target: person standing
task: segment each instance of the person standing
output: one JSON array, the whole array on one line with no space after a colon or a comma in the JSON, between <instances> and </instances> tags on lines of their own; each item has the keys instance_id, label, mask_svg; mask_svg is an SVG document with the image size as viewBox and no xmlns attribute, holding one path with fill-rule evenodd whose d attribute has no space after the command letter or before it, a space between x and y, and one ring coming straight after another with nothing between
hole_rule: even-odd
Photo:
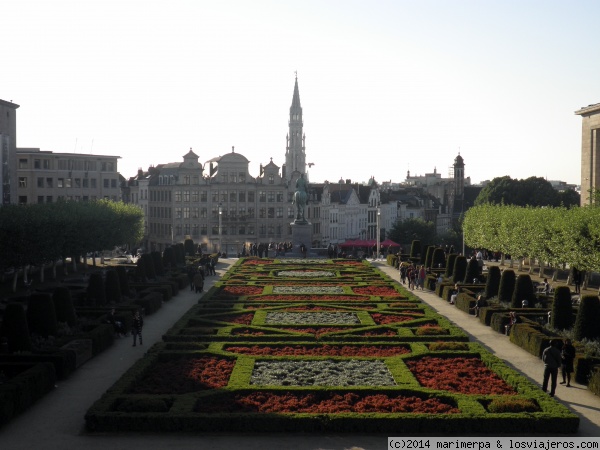
<instances>
[{"instance_id":1,"label":"person standing","mask_svg":"<svg viewBox=\"0 0 600 450\"><path fill-rule=\"evenodd\" d=\"M560 341L556 339L550 339L550 345L542 352L542 360L544 363L544 369L542 390L547 393L548 381L551 380L550 396L554 398L557 382L558 370L562 364L562 358L560 348L559 350Z\"/></svg>"},{"instance_id":2,"label":"person standing","mask_svg":"<svg viewBox=\"0 0 600 450\"><path fill-rule=\"evenodd\" d=\"M143 319L140 314L139 310L137 310L133 313L132 330L133 342L133 346L136 346L137 338L139 336L140 345L142 345L142 337Z\"/></svg>"},{"instance_id":3,"label":"person standing","mask_svg":"<svg viewBox=\"0 0 600 450\"><path fill-rule=\"evenodd\" d=\"M561 351L562 363L561 367L562 377L563 381L559 384L565 384L566 382L566 387L571 387L570 380L571 382L571 374L574 370L573 363L576 355L576 351L570 339L566 339Z\"/></svg>"},{"instance_id":4,"label":"person standing","mask_svg":"<svg viewBox=\"0 0 600 450\"><path fill-rule=\"evenodd\" d=\"M573 278L573 282L575 286L575 292L576 294L580 294L581 276L581 272L575 267L574 266L572 270Z\"/></svg>"}]
</instances>

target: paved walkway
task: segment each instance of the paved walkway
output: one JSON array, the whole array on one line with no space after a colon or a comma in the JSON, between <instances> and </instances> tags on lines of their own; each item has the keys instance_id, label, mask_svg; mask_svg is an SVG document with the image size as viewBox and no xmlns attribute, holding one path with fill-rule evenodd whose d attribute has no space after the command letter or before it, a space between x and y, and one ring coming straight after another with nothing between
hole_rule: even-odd
<instances>
[{"instance_id":1,"label":"paved walkway","mask_svg":"<svg viewBox=\"0 0 600 450\"><path fill-rule=\"evenodd\" d=\"M383 450L387 448L387 435L311 434L235 434L235 429L229 434L222 433L206 435L194 434L170 434L108 433L90 435L85 432L84 416L88 408L136 361L143 356L143 350L160 341L163 334L192 306L198 301L200 296L184 289L156 313L145 318L144 335L144 346L132 347L130 338L117 339L114 346L86 363L66 380L61 381L55 390L48 394L27 411L0 429L0 448L8 450L52 449L127 450L149 450L170 448L202 450L231 450L235 449L254 450ZM541 361L510 343L506 337L498 334L471 317L444 302L432 293L417 291L416 294L440 313L471 334L473 340L478 340L492 352L536 382L540 380L542 373ZM583 386L575 384L573 388L558 387L556 398L582 417L580 430L577 436L600 436L600 399L592 394ZM397 281L397 271L381 262L373 263L380 269ZM223 274L235 260L220 260L217 270L218 275ZM206 288L211 287L220 276L207 278Z\"/></svg>"}]
</instances>

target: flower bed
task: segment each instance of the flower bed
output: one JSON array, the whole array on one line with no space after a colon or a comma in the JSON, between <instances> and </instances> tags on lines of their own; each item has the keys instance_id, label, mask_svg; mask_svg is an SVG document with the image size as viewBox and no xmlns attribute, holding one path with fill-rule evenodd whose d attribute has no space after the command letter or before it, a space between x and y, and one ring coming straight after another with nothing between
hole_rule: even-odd
<instances>
[{"instance_id":1,"label":"flower bed","mask_svg":"<svg viewBox=\"0 0 600 450\"><path fill-rule=\"evenodd\" d=\"M474 429L483 434L505 435L541 433L545 436L559 428L562 433L575 433L580 419L540 390L538 385L511 369L479 345L468 342L468 335L424 304L410 292L363 261L268 259L241 259L163 337L164 342L147 353L86 413L86 427L95 431L288 432L349 432L424 435L469 435Z\"/></svg>"}]
</instances>

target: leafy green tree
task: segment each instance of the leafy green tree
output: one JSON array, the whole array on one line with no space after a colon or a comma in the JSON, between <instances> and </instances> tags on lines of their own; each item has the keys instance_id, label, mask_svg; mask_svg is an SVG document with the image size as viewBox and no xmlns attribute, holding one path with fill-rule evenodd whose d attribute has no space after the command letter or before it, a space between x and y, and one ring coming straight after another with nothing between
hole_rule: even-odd
<instances>
[{"instance_id":1,"label":"leafy green tree","mask_svg":"<svg viewBox=\"0 0 600 450\"><path fill-rule=\"evenodd\" d=\"M484 187L476 199L473 205L477 206L488 203L493 204L515 205L522 206L558 206L560 203L559 194L548 181L540 177L532 177L522 180L513 179L508 176L500 177L494 179Z\"/></svg>"},{"instance_id":2,"label":"leafy green tree","mask_svg":"<svg viewBox=\"0 0 600 450\"><path fill-rule=\"evenodd\" d=\"M403 221L397 221L392 227L388 234L389 238L394 241L405 245L414 240L419 240L422 242L435 242L435 225L431 222L427 222L422 219L418 218L416 219L407 219Z\"/></svg>"},{"instance_id":3,"label":"leafy green tree","mask_svg":"<svg viewBox=\"0 0 600 450\"><path fill-rule=\"evenodd\" d=\"M563 206L567 208L579 206L581 201L581 197L579 193L572 189L567 189L558 192L558 197L559 205Z\"/></svg>"}]
</instances>

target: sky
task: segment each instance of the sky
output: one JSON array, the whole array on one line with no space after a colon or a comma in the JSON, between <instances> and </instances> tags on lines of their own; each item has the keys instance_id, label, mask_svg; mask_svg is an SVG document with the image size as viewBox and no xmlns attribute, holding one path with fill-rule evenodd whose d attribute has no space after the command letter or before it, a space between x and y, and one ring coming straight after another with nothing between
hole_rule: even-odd
<instances>
[{"instance_id":1,"label":"sky","mask_svg":"<svg viewBox=\"0 0 600 450\"><path fill-rule=\"evenodd\" d=\"M196 0L18 0L2 4L0 98L21 105L17 112L17 146L62 152L120 156L119 172L127 178L152 165L180 161L191 147L202 163L234 150L250 160L250 176L259 176L259 164L283 165L294 82L297 73L306 139L306 159L311 183L343 179L403 182L407 173L422 175L436 171L446 177L458 153L465 159L465 174L475 183L507 175L519 179L535 176L581 184L581 117L573 113L581 107L600 102L600 59L598 55L600 2L593 0L391 0L216 1Z\"/></svg>"}]
</instances>

